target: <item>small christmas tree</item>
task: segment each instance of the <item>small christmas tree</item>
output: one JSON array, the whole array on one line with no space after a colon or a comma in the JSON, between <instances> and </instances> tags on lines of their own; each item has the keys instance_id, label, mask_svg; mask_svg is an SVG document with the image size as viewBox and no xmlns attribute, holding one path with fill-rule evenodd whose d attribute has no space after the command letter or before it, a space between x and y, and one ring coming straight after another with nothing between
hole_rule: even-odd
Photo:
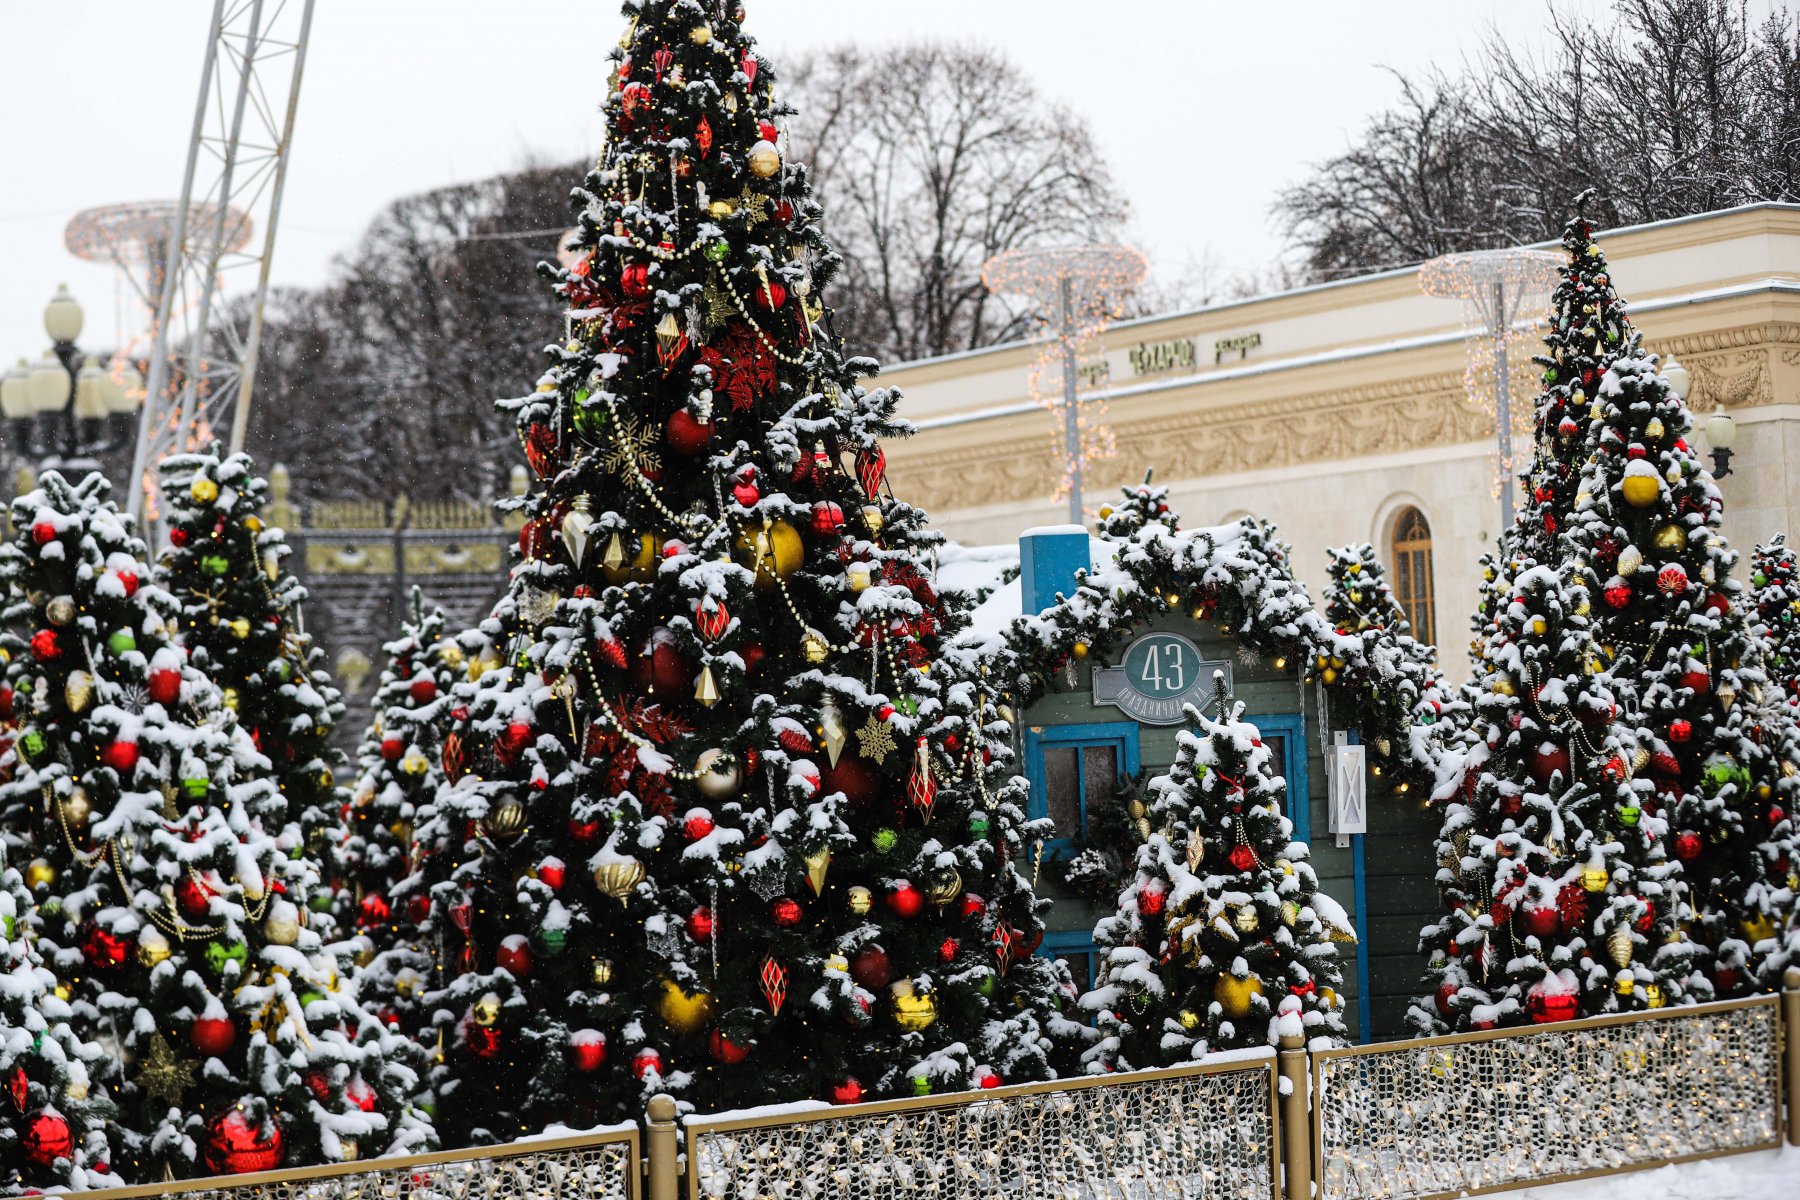
<instances>
[{"instance_id":1,"label":"small christmas tree","mask_svg":"<svg viewBox=\"0 0 1800 1200\"><path fill-rule=\"evenodd\" d=\"M1229 713L1214 719L1192 712L1197 728L1180 732L1177 763L1149 784L1148 836L1137 852L1135 877L1119 898L1118 912L1100 922L1093 936L1103 952L1097 982L1081 1004L1097 1014L1101 1039L1086 1055L1092 1070L1129 1070L1178 1064L1215 1051L1275 1044L1284 1027L1338 1044L1345 1042L1336 940L1354 941L1353 926L1339 905L1318 889L1305 844L1291 841L1291 825L1282 814L1285 783L1274 771L1271 751L1218 684L1217 704Z\"/></svg>"},{"instance_id":2,"label":"small christmas tree","mask_svg":"<svg viewBox=\"0 0 1800 1200\"><path fill-rule=\"evenodd\" d=\"M1487 620L1477 662L1473 717L1460 750L1447 753L1437 881L1448 912L1420 934L1432 993L1414 1004L1408 1020L1422 1032L1477 1029L1657 1007L1686 999L1695 948L1674 938L1682 909L1679 866L1664 857L1665 820L1651 809L1649 784L1632 778L1630 732L1614 724L1617 710L1588 621L1589 599L1568 573L1516 559L1499 565L1486 590Z\"/></svg>"},{"instance_id":3,"label":"small christmas tree","mask_svg":"<svg viewBox=\"0 0 1800 1200\"><path fill-rule=\"evenodd\" d=\"M1787 704L1800 707L1800 571L1794 550L1787 544L1784 534L1776 534L1769 543L1755 547L1751 569L1751 591L1747 599L1751 613L1751 632L1760 644L1764 669Z\"/></svg>"},{"instance_id":4,"label":"small christmas tree","mask_svg":"<svg viewBox=\"0 0 1800 1200\"><path fill-rule=\"evenodd\" d=\"M11 597L5 620L29 638L12 638L8 683L26 703L12 779L0 789L0 825L37 855L26 873L37 903L32 923L46 962L70 990L71 1028L103 1045L126 1072L117 1089L116 1172L134 1184L180 1175L239 1172L427 1147L431 1133L410 1110L419 1082L414 1049L362 1008L336 960L305 922L305 902L318 877L263 758L223 704L218 687L190 663L175 638L183 606L148 579L143 547L95 474L73 487L52 471L12 506L17 538L0 550L0 578Z\"/></svg>"},{"instance_id":5,"label":"small christmas tree","mask_svg":"<svg viewBox=\"0 0 1800 1200\"><path fill-rule=\"evenodd\" d=\"M0 1075L13 1099L12 1118L0 1122L0 1178L8 1194L30 1191L112 1187L122 1183L109 1166L115 1155L112 1124L115 1112L106 1092L119 1067L102 1046L79 1035L72 1026L74 1015L66 996L70 990L45 963L30 934L28 919L33 903L20 871L8 864L0 874L0 948L5 985L0 990Z\"/></svg>"},{"instance_id":6,"label":"small christmas tree","mask_svg":"<svg viewBox=\"0 0 1800 1200\"><path fill-rule=\"evenodd\" d=\"M273 766L273 779L316 854L325 855L345 799L335 780L345 758L329 741L345 706L323 665L323 653L304 633L299 615L306 591L285 565L291 553L284 531L264 524L269 488L246 453L222 457L216 444L209 452L172 456L161 465L163 506L170 544L157 562L156 581L180 603L180 638L195 667L222 689L225 703Z\"/></svg>"},{"instance_id":7,"label":"small christmas tree","mask_svg":"<svg viewBox=\"0 0 1800 1200\"><path fill-rule=\"evenodd\" d=\"M1128 540L1147 524L1158 523L1173 531L1179 527L1179 514L1171 509L1168 498L1169 488L1152 484L1152 469L1146 469L1142 484L1122 488L1123 499L1118 503L1101 506L1097 528L1102 535L1119 540Z\"/></svg>"},{"instance_id":8,"label":"small christmas tree","mask_svg":"<svg viewBox=\"0 0 1800 1200\"><path fill-rule=\"evenodd\" d=\"M1357 634L1372 630L1411 634L1410 628L1386 580L1386 573L1371 544L1362 543L1327 550L1328 577L1324 595L1326 621L1340 634Z\"/></svg>"}]
</instances>

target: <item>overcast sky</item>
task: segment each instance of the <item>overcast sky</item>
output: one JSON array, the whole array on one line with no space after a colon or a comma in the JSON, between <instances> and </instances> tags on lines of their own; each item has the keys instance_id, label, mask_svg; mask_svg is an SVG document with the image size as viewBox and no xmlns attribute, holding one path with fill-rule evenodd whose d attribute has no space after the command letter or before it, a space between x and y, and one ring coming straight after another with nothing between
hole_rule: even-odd
<instances>
[{"instance_id":1,"label":"overcast sky","mask_svg":"<svg viewBox=\"0 0 1800 1200\"><path fill-rule=\"evenodd\" d=\"M1492 27L1518 45L1546 44L1543 0L1125 0L749 0L749 27L776 66L801 51L852 39L880 44L928 35L997 44L1023 66L1045 91L1087 118L1135 210L1134 240L1165 270L1209 254L1228 267L1259 265L1281 248L1268 212L1272 194L1337 149L1396 93L1385 69L1457 64ZM273 274L277 284L318 283L382 204L400 195L509 169L532 155L559 161L594 152L609 48L624 27L613 0L318 0ZM177 196L212 0L0 0L0 362L42 350L41 308L59 281L68 281L89 313L85 345L111 344L120 331L119 294L110 269L74 260L61 246L66 217L85 206ZM1597 11L1605 0L1555 0L1557 6Z\"/></svg>"}]
</instances>

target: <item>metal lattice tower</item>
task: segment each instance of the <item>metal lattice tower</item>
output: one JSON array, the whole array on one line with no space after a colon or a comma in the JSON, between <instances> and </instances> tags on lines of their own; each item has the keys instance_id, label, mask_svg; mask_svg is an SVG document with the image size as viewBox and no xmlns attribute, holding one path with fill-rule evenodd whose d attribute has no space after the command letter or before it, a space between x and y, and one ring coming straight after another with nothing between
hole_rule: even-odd
<instances>
[{"instance_id":1,"label":"metal lattice tower","mask_svg":"<svg viewBox=\"0 0 1800 1200\"><path fill-rule=\"evenodd\" d=\"M231 408L231 448L242 448L263 322L263 311L314 0L215 0L181 193L170 232L155 322L155 338L130 490L131 511L142 514L146 496L154 493L154 467L165 457L212 438ZM228 284L247 276L253 281L246 311L228 315L223 300Z\"/></svg>"}]
</instances>

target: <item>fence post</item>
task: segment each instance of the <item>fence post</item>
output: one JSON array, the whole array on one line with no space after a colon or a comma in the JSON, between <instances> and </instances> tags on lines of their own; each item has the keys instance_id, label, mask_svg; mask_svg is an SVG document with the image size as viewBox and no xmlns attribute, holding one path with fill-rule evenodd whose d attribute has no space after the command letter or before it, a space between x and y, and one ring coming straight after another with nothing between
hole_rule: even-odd
<instances>
[{"instance_id":1,"label":"fence post","mask_svg":"<svg viewBox=\"0 0 1800 1200\"><path fill-rule=\"evenodd\" d=\"M1800 966L1789 966L1784 974L1781 1002L1781 1030L1785 1056L1784 1090L1787 1121L1787 1140L1790 1145L1800 1146Z\"/></svg>"},{"instance_id":2,"label":"fence post","mask_svg":"<svg viewBox=\"0 0 1800 1200\"><path fill-rule=\"evenodd\" d=\"M679 1147L676 1103L668 1094L657 1094L649 1100L647 1108L647 1170L648 1200L677 1200L679 1191Z\"/></svg>"},{"instance_id":3,"label":"fence post","mask_svg":"<svg viewBox=\"0 0 1800 1200\"><path fill-rule=\"evenodd\" d=\"M1282 1171L1285 1181L1280 1194L1291 1200L1310 1200L1312 1189L1310 1088L1309 1062L1303 1036L1295 1034L1285 1034L1280 1037L1279 1072L1285 1094L1281 1097Z\"/></svg>"}]
</instances>

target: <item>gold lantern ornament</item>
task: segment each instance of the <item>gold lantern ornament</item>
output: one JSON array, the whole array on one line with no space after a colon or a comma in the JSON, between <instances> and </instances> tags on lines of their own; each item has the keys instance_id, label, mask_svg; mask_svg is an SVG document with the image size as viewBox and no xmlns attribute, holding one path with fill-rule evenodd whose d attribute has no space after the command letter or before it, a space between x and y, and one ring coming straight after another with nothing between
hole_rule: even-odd
<instances>
[{"instance_id":1,"label":"gold lantern ornament","mask_svg":"<svg viewBox=\"0 0 1800 1200\"><path fill-rule=\"evenodd\" d=\"M703 990L689 991L672 979L665 979L657 1010L665 1024L679 1036L692 1036L711 1022L716 1002L712 994Z\"/></svg>"},{"instance_id":2,"label":"gold lantern ornament","mask_svg":"<svg viewBox=\"0 0 1800 1200\"><path fill-rule=\"evenodd\" d=\"M775 587L777 578L787 579L804 561L804 543L793 525L785 521L774 521L760 528L745 528L736 539L736 549L745 566L755 572L755 588L766 591Z\"/></svg>"},{"instance_id":3,"label":"gold lantern ornament","mask_svg":"<svg viewBox=\"0 0 1800 1200\"><path fill-rule=\"evenodd\" d=\"M645 865L634 857L623 857L605 861L593 871L596 884L603 893L623 903L645 876Z\"/></svg>"},{"instance_id":4,"label":"gold lantern ornament","mask_svg":"<svg viewBox=\"0 0 1800 1200\"><path fill-rule=\"evenodd\" d=\"M1226 1016L1233 1019L1241 1019L1250 1013L1253 997L1263 995L1263 985L1257 976L1251 975L1241 979L1228 973L1219 975L1214 986L1214 999Z\"/></svg>"},{"instance_id":5,"label":"gold lantern ornament","mask_svg":"<svg viewBox=\"0 0 1800 1200\"><path fill-rule=\"evenodd\" d=\"M77 669L70 672L65 683L64 699L71 713L81 713L87 708L92 699L94 691L94 678L88 671Z\"/></svg>"},{"instance_id":6,"label":"gold lantern ornament","mask_svg":"<svg viewBox=\"0 0 1800 1200\"><path fill-rule=\"evenodd\" d=\"M916 992L910 979L901 979L892 984L890 991L894 1019L897 1026L905 1032L919 1032L931 1026L938 1018L938 1006L934 992Z\"/></svg>"}]
</instances>

